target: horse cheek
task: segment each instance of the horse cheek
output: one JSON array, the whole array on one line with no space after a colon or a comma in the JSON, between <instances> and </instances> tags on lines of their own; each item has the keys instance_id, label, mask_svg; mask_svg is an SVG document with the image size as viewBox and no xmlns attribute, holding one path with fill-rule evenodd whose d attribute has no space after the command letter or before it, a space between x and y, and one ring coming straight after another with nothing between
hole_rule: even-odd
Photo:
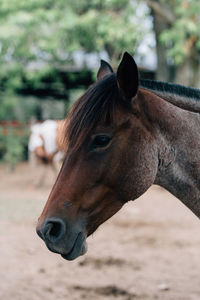
<instances>
[{"instance_id":1,"label":"horse cheek","mask_svg":"<svg viewBox=\"0 0 200 300\"><path fill-rule=\"evenodd\" d=\"M120 192L124 201L134 200L141 196L154 182L156 177L158 165L158 159L156 146L152 143L140 143L140 147L134 146L129 150L130 155L127 155L126 161L123 161L123 164L121 166L121 176L119 182L119 186Z\"/></svg>"}]
</instances>

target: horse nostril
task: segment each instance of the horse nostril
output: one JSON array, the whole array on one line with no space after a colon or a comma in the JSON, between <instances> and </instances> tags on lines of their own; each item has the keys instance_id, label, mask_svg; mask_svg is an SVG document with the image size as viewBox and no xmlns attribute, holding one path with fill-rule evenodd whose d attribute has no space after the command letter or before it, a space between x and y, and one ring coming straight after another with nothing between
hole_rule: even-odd
<instances>
[{"instance_id":1,"label":"horse nostril","mask_svg":"<svg viewBox=\"0 0 200 300\"><path fill-rule=\"evenodd\" d=\"M44 239L46 239L50 241L54 241L61 238L64 235L65 231L65 225L63 221L58 219L54 220L55 219L50 219L49 218L43 227L42 232L42 236L43 234Z\"/></svg>"}]
</instances>

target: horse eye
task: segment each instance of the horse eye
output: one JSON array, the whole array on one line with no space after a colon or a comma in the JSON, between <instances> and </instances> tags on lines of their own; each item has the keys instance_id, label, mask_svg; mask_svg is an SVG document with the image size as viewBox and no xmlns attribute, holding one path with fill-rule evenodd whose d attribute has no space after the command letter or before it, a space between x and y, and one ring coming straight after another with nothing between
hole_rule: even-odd
<instances>
[{"instance_id":1,"label":"horse eye","mask_svg":"<svg viewBox=\"0 0 200 300\"><path fill-rule=\"evenodd\" d=\"M109 136L105 135L99 135L95 136L95 137L92 142L92 147L93 149L98 148L102 148L106 147L109 143L111 139Z\"/></svg>"}]
</instances>

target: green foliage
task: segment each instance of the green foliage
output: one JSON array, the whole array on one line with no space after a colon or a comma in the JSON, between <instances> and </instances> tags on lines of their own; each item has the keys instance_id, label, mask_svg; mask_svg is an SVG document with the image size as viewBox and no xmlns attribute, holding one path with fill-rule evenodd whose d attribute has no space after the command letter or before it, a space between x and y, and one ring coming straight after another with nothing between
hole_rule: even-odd
<instances>
[{"instance_id":1,"label":"green foliage","mask_svg":"<svg viewBox=\"0 0 200 300\"><path fill-rule=\"evenodd\" d=\"M132 2L128 0L119 1L115 0L106 1L94 0L89 1L85 0L81 1L76 0L70 2L71 8L71 15L70 22L63 22L63 27L60 32L65 49L70 53L77 49L81 49L87 53L105 51L107 52L112 63L116 64L116 62L119 58L120 54L126 49L132 53L134 52L145 31L142 25L137 22L134 17L135 12L135 8Z\"/></svg>"},{"instance_id":2,"label":"green foliage","mask_svg":"<svg viewBox=\"0 0 200 300\"><path fill-rule=\"evenodd\" d=\"M33 98L26 98L17 96L12 93L7 93L5 94L0 96L0 102L1 100L0 109L0 121L3 120L7 121L12 120L18 120L24 122L26 122L30 120L31 116L35 114L35 112L37 105L37 101Z\"/></svg>"},{"instance_id":3,"label":"green foliage","mask_svg":"<svg viewBox=\"0 0 200 300\"><path fill-rule=\"evenodd\" d=\"M25 149L28 142L28 132L22 128L15 128L11 127L7 126L9 127L0 128L0 157L1 161L8 163L10 167L10 170L13 171L16 164L24 159L25 153Z\"/></svg>"},{"instance_id":4,"label":"green foliage","mask_svg":"<svg viewBox=\"0 0 200 300\"><path fill-rule=\"evenodd\" d=\"M22 123L26 124L33 118L41 120L46 119L62 119L66 116L67 110L63 108L67 105L70 99L67 101L57 101L49 97L44 100L46 101L41 101L40 98L35 97L31 96L20 96L15 94L9 93L11 94L7 94L1 95L0 100L0 122L5 121L19 121Z\"/></svg>"},{"instance_id":5,"label":"green foliage","mask_svg":"<svg viewBox=\"0 0 200 300\"><path fill-rule=\"evenodd\" d=\"M89 1L85 0L80 1L76 0L59 0L55 1L47 0L40 0L24 1L26 0L12 1L0 0L0 25L1 29L0 34L0 42L1 46L0 57L0 62L7 68L13 66L17 63L22 67L33 61L51 62L61 64L72 61L71 54L76 50L83 50L88 53L106 50L109 54L111 60L126 49L132 52L138 42L142 37L143 30L142 25L137 23L133 17L135 9L131 0L93 0Z\"/></svg>"},{"instance_id":6,"label":"green foliage","mask_svg":"<svg viewBox=\"0 0 200 300\"><path fill-rule=\"evenodd\" d=\"M168 55L173 59L175 64L178 65L182 64L186 58L192 53L200 51L200 0L180 0L170 1L164 0L161 2L166 2L170 7L171 12L173 12L174 18L174 22L170 25L168 30L166 30L162 33L160 38L161 42L167 46L168 50Z\"/></svg>"},{"instance_id":7,"label":"green foliage","mask_svg":"<svg viewBox=\"0 0 200 300\"><path fill-rule=\"evenodd\" d=\"M113 66L117 65L120 56L124 50L134 52L145 31L142 25L133 17L136 9L132 0L59 0L55 1L49 0L14 0L10 1L4 0L0 0L0 62L1 66L0 73L0 91L9 96L0 97L0 119L9 119L16 118L16 111L20 111L22 106L29 111L29 105L25 103L24 98L16 100L14 96L9 98L11 94L35 95L41 99L45 97L53 97L57 99L65 99L66 103L69 100L70 88L74 89L76 84L81 88L87 86L91 83L92 75L83 70L80 72L73 73L73 68L76 62L74 60L74 51L80 50L84 53L99 53L105 50L109 56ZM25 118L27 120L29 112Z\"/></svg>"}]
</instances>

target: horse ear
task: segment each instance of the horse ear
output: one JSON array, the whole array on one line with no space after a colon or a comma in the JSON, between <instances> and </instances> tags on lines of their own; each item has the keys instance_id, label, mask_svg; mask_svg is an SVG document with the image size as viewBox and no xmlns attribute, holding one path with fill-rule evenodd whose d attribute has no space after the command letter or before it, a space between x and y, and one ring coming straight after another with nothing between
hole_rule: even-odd
<instances>
[{"instance_id":1,"label":"horse ear","mask_svg":"<svg viewBox=\"0 0 200 300\"><path fill-rule=\"evenodd\" d=\"M137 93L138 88L139 84L139 78L138 69L136 64L133 58L129 53L125 52L119 66L117 70L117 79L119 88L122 94L126 99L130 99L136 95Z\"/></svg>"},{"instance_id":2,"label":"horse ear","mask_svg":"<svg viewBox=\"0 0 200 300\"><path fill-rule=\"evenodd\" d=\"M103 60L101 60L101 64L97 74L97 80L99 80L112 73L113 73L112 67L105 61Z\"/></svg>"}]
</instances>

